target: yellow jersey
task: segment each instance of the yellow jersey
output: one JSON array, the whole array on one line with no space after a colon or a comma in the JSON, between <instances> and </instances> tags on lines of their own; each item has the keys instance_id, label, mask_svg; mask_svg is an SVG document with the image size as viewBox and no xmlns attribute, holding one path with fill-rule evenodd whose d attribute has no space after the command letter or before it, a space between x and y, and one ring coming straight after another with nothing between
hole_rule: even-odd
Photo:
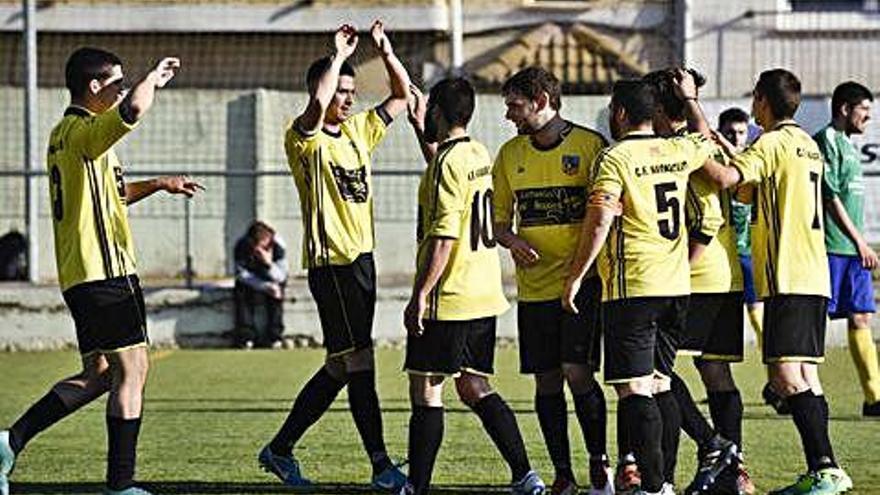
<instances>
[{"instance_id":1,"label":"yellow jersey","mask_svg":"<svg viewBox=\"0 0 880 495\"><path fill-rule=\"evenodd\" d=\"M823 158L815 141L792 120L785 120L763 135L750 147L734 159L733 164L741 173L743 183L756 185L753 204L752 255L756 291L759 299L782 294L811 295L829 297L830 281L824 239L823 221L824 217L821 189L824 166Z\"/></svg>"},{"instance_id":2,"label":"yellow jersey","mask_svg":"<svg viewBox=\"0 0 880 495\"><path fill-rule=\"evenodd\" d=\"M732 220L732 194L730 190L720 190L704 176L700 174L692 174L688 186L686 216L690 240L704 244L706 248L702 254L691 266L691 293L712 294L743 291L743 280L736 247L736 234ZM715 161L726 164L729 160L720 150L716 149Z\"/></svg>"},{"instance_id":3,"label":"yellow jersey","mask_svg":"<svg viewBox=\"0 0 880 495\"><path fill-rule=\"evenodd\" d=\"M417 271L425 269L429 243L432 237L456 239L443 274L428 298L427 320L462 321L493 316L503 313L509 306L503 292L499 256L492 226L492 209L493 197L490 156L483 145L465 136L444 142L439 146L435 159L430 163L421 179L418 194L419 216L417 232L418 251L417 256Z\"/></svg>"},{"instance_id":4,"label":"yellow jersey","mask_svg":"<svg viewBox=\"0 0 880 495\"><path fill-rule=\"evenodd\" d=\"M688 295L690 291L687 239L684 212L689 175L702 166L714 152L714 144L700 134L692 134L684 137L660 138L650 133L632 132L602 152L596 162L591 197L598 196L600 201L619 200L622 205L622 214L615 218L607 239L596 261L603 284L603 301L642 297L667 297Z\"/></svg>"},{"instance_id":5,"label":"yellow jersey","mask_svg":"<svg viewBox=\"0 0 880 495\"><path fill-rule=\"evenodd\" d=\"M116 107L97 115L80 106L69 106L59 123L51 131L47 152L47 162L58 278L62 291L81 283L124 276L136 273L136 262L132 236L128 220L122 165L112 147L137 125L125 122Z\"/></svg>"},{"instance_id":6,"label":"yellow jersey","mask_svg":"<svg viewBox=\"0 0 880 495\"><path fill-rule=\"evenodd\" d=\"M516 233L537 251L540 258L532 267L517 267L518 299L524 301L546 301L560 298L570 265L577 247L586 206L591 167L597 156L607 143L602 135L594 131L569 123L558 143L546 149L536 148L529 136L521 135L507 141L499 150L493 170L495 222L510 224Z\"/></svg>"},{"instance_id":7,"label":"yellow jersey","mask_svg":"<svg viewBox=\"0 0 880 495\"><path fill-rule=\"evenodd\" d=\"M304 230L303 239L303 268L313 268L322 266L351 264L360 254L373 251L374 233L371 154L385 135L387 126L392 120L380 107L351 116L342 123L338 135L322 129L309 136L300 130L295 122L286 131L285 148L289 166L298 191Z\"/></svg>"}]
</instances>

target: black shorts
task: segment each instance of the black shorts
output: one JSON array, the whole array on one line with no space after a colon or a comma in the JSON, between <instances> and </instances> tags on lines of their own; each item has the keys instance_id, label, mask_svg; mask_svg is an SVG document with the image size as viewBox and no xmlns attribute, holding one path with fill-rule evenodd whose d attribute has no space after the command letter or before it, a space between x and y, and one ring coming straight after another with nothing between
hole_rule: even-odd
<instances>
[{"instance_id":1,"label":"black shorts","mask_svg":"<svg viewBox=\"0 0 880 495\"><path fill-rule=\"evenodd\" d=\"M776 295L764 299L764 312L763 323L764 329L763 352L763 360L765 364L780 362L813 362L818 363L824 361L824 342L825 344L827 299L821 296L809 295Z\"/></svg>"},{"instance_id":2,"label":"black shorts","mask_svg":"<svg viewBox=\"0 0 880 495\"><path fill-rule=\"evenodd\" d=\"M145 304L138 277L133 275L88 282L76 285L63 292L63 297L71 313L75 323L79 352L84 356L96 353L111 353L148 344Z\"/></svg>"},{"instance_id":3,"label":"black shorts","mask_svg":"<svg viewBox=\"0 0 880 495\"><path fill-rule=\"evenodd\" d=\"M601 330L600 326L602 285L599 277L592 277L584 281L575 301L580 313L575 315L564 310L559 299L537 302L518 302L518 326L520 369L522 373L541 373L559 369L563 363L589 365L593 371L598 371L600 364Z\"/></svg>"},{"instance_id":4,"label":"black shorts","mask_svg":"<svg viewBox=\"0 0 880 495\"><path fill-rule=\"evenodd\" d=\"M313 268L308 271L308 282L310 291L317 305L323 336L324 346L331 357L373 347L372 330L376 300L376 277L374 260L372 253L365 253L358 256L353 263L346 265L335 265Z\"/></svg>"},{"instance_id":5,"label":"black shorts","mask_svg":"<svg viewBox=\"0 0 880 495\"><path fill-rule=\"evenodd\" d=\"M670 377L673 370L678 341L685 325L688 296L676 297L646 297L626 299L604 302L602 306L605 359L604 375L607 383L625 383L637 378L659 374Z\"/></svg>"},{"instance_id":6,"label":"black shorts","mask_svg":"<svg viewBox=\"0 0 880 495\"><path fill-rule=\"evenodd\" d=\"M463 371L479 375L490 376L494 371L494 355L496 340L496 316L464 321L449 321L423 320L424 330L423 335L416 337L408 334L404 370L413 374L447 376L456 376Z\"/></svg>"},{"instance_id":7,"label":"black shorts","mask_svg":"<svg viewBox=\"0 0 880 495\"><path fill-rule=\"evenodd\" d=\"M743 360L744 319L743 314L743 292L728 293L704 294L698 293L690 295L686 325L678 347L680 354L699 356L704 361L738 362Z\"/></svg>"}]
</instances>

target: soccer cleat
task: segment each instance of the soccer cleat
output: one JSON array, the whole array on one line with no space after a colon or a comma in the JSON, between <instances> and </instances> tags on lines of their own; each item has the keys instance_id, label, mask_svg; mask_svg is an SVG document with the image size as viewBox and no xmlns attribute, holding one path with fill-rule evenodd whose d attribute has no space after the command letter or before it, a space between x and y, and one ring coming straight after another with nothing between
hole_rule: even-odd
<instances>
[{"instance_id":1,"label":"soccer cleat","mask_svg":"<svg viewBox=\"0 0 880 495\"><path fill-rule=\"evenodd\" d=\"M863 417L880 417L880 400L871 404L863 403L862 412Z\"/></svg>"},{"instance_id":2,"label":"soccer cleat","mask_svg":"<svg viewBox=\"0 0 880 495\"><path fill-rule=\"evenodd\" d=\"M664 483L661 488L660 495L675 495L674 486L670 483Z\"/></svg>"},{"instance_id":3,"label":"soccer cleat","mask_svg":"<svg viewBox=\"0 0 880 495\"><path fill-rule=\"evenodd\" d=\"M620 462L617 467L614 482L614 487L615 493L620 494L630 493L639 489L641 485L641 476L634 458L630 455L626 455Z\"/></svg>"},{"instance_id":4,"label":"soccer cleat","mask_svg":"<svg viewBox=\"0 0 880 495\"><path fill-rule=\"evenodd\" d=\"M258 462L264 471L274 474L287 486L302 487L311 486L312 482L302 476L299 463L292 455L285 456L274 454L267 444L260 452L258 456Z\"/></svg>"},{"instance_id":5,"label":"soccer cleat","mask_svg":"<svg viewBox=\"0 0 880 495\"><path fill-rule=\"evenodd\" d=\"M399 492L407 483L407 477L399 468L404 464L399 464L390 466L378 474L373 476L371 483L372 487L377 490L389 491L393 493Z\"/></svg>"},{"instance_id":6,"label":"soccer cleat","mask_svg":"<svg viewBox=\"0 0 880 495\"><path fill-rule=\"evenodd\" d=\"M736 444L717 435L715 435L709 443L698 455L699 467L694 479L686 489L685 494L689 495L706 493L715 483L719 475L733 463L737 458L737 449Z\"/></svg>"},{"instance_id":7,"label":"soccer cleat","mask_svg":"<svg viewBox=\"0 0 880 495\"><path fill-rule=\"evenodd\" d=\"M596 457L591 457L589 463L589 469L591 485L586 495L614 495L614 490L613 484L614 476L614 472L611 468L607 456L603 455Z\"/></svg>"},{"instance_id":8,"label":"soccer cleat","mask_svg":"<svg viewBox=\"0 0 880 495\"><path fill-rule=\"evenodd\" d=\"M828 493L845 493L853 488L853 484L852 480L844 470L838 467L831 467L818 470L816 473L821 485L827 485L834 491Z\"/></svg>"},{"instance_id":9,"label":"soccer cleat","mask_svg":"<svg viewBox=\"0 0 880 495\"><path fill-rule=\"evenodd\" d=\"M395 491L395 495L414 495L415 491L415 490L411 484L407 481L396 493Z\"/></svg>"},{"instance_id":10,"label":"soccer cleat","mask_svg":"<svg viewBox=\"0 0 880 495\"><path fill-rule=\"evenodd\" d=\"M790 409L785 399L774 390L769 382L764 387L762 391L762 397L765 403L770 406L780 415L786 415L790 414Z\"/></svg>"},{"instance_id":11,"label":"soccer cleat","mask_svg":"<svg viewBox=\"0 0 880 495\"><path fill-rule=\"evenodd\" d=\"M565 477L557 477L554 481L550 489L550 495L578 495L578 487L575 482Z\"/></svg>"},{"instance_id":12,"label":"soccer cleat","mask_svg":"<svg viewBox=\"0 0 880 495\"><path fill-rule=\"evenodd\" d=\"M113 490L108 488L102 493L105 495L152 495L151 493L143 489L136 487L131 487L121 490Z\"/></svg>"},{"instance_id":13,"label":"soccer cleat","mask_svg":"<svg viewBox=\"0 0 880 495\"><path fill-rule=\"evenodd\" d=\"M819 481L817 476L813 473L807 473L798 477L798 479L791 485L769 492L769 495L795 495L816 494L820 492L815 491Z\"/></svg>"},{"instance_id":14,"label":"soccer cleat","mask_svg":"<svg viewBox=\"0 0 880 495\"><path fill-rule=\"evenodd\" d=\"M543 495L546 489L546 485L534 471L529 471L522 479L511 486L511 495Z\"/></svg>"}]
</instances>

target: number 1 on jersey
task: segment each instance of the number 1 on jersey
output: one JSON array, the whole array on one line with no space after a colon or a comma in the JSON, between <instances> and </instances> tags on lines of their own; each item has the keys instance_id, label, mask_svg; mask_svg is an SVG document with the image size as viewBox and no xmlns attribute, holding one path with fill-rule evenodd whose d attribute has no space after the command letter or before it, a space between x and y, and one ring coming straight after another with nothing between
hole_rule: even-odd
<instances>
[{"instance_id":1,"label":"number 1 on jersey","mask_svg":"<svg viewBox=\"0 0 880 495\"><path fill-rule=\"evenodd\" d=\"M496 243L493 226L494 217L493 194L492 189L488 189L481 195L480 191L475 192L472 203L471 210L470 235L470 246L472 251L477 251L481 242L487 248L491 248L495 247Z\"/></svg>"}]
</instances>

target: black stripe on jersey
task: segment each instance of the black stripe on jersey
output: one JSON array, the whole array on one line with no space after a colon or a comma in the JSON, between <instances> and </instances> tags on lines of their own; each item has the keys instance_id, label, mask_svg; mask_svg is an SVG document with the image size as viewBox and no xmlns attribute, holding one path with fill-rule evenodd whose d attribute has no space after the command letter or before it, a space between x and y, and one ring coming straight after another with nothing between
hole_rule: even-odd
<instances>
[{"instance_id":1,"label":"black stripe on jersey","mask_svg":"<svg viewBox=\"0 0 880 495\"><path fill-rule=\"evenodd\" d=\"M113 250L115 254L116 261L120 269L119 275L124 276L126 272L126 267L124 258L122 257L122 253L115 230L115 225L111 222L110 226L113 231L112 240L113 238ZM104 194L104 202L108 212L112 210L112 206L110 203L111 199L110 194ZM113 191L119 194L118 190L114 188ZM124 195L124 188L123 193Z\"/></svg>"},{"instance_id":2,"label":"black stripe on jersey","mask_svg":"<svg viewBox=\"0 0 880 495\"><path fill-rule=\"evenodd\" d=\"M772 214L773 224L774 228L773 235L770 240L773 251L773 257L771 267L775 274L776 265L779 255L779 245L781 234L781 223L779 215L779 206L777 194L778 187L775 175L773 175L769 178L770 182L771 207L770 210ZM774 277L773 281L774 293L778 293L778 287L776 278Z\"/></svg>"},{"instance_id":3,"label":"black stripe on jersey","mask_svg":"<svg viewBox=\"0 0 880 495\"><path fill-rule=\"evenodd\" d=\"M386 126L386 127L392 123L393 118L382 105L379 105L374 108L377 114Z\"/></svg>"},{"instance_id":4,"label":"black stripe on jersey","mask_svg":"<svg viewBox=\"0 0 880 495\"><path fill-rule=\"evenodd\" d=\"M313 209L312 198L310 192L312 189L313 178L309 166L309 160L300 155L300 165L303 170L303 179L307 193L304 198L301 198L305 207L304 224L306 244L305 244L308 267L313 269L316 265L315 260L315 250L314 233L312 229L312 219Z\"/></svg>"},{"instance_id":5,"label":"black stripe on jersey","mask_svg":"<svg viewBox=\"0 0 880 495\"><path fill-rule=\"evenodd\" d=\"M86 168L90 191L97 239L101 254L105 277L109 279L114 277L109 249L101 207L100 188L97 180L94 161L83 156Z\"/></svg>"},{"instance_id":6,"label":"black stripe on jersey","mask_svg":"<svg viewBox=\"0 0 880 495\"><path fill-rule=\"evenodd\" d=\"M771 296L776 294L775 277L773 262L772 244L771 239L775 235L773 231L775 223L772 219L773 216L769 190L771 186L769 182L761 186L760 191L761 200L760 205L761 213L763 217L767 232L766 249L767 258L764 268L767 279L768 290Z\"/></svg>"},{"instance_id":7,"label":"black stripe on jersey","mask_svg":"<svg viewBox=\"0 0 880 495\"><path fill-rule=\"evenodd\" d=\"M702 234L702 230L704 215L698 196L688 181L686 193L686 200L690 207L685 210L689 234L697 233Z\"/></svg>"},{"instance_id":8,"label":"black stripe on jersey","mask_svg":"<svg viewBox=\"0 0 880 495\"><path fill-rule=\"evenodd\" d=\"M434 191L430 215L426 224L430 225L436 218L436 213L438 204L439 192L442 176L444 162L450 152L457 143L470 141L469 137L465 137L454 139L441 144L438 148L438 152L435 159L434 182Z\"/></svg>"},{"instance_id":9,"label":"black stripe on jersey","mask_svg":"<svg viewBox=\"0 0 880 495\"><path fill-rule=\"evenodd\" d=\"M625 254L624 249L624 237L622 217L617 217L615 220L615 228L617 235L616 240L616 253L617 263L618 292L618 296L622 298L627 298L626 279Z\"/></svg>"},{"instance_id":10,"label":"black stripe on jersey","mask_svg":"<svg viewBox=\"0 0 880 495\"><path fill-rule=\"evenodd\" d=\"M314 181L316 190L315 192L317 207L317 219L320 249L320 254L324 265L330 265L329 250L327 240L326 224L324 214L323 174L316 168L317 179ZM322 149L318 148L315 154L315 164L322 164Z\"/></svg>"}]
</instances>

